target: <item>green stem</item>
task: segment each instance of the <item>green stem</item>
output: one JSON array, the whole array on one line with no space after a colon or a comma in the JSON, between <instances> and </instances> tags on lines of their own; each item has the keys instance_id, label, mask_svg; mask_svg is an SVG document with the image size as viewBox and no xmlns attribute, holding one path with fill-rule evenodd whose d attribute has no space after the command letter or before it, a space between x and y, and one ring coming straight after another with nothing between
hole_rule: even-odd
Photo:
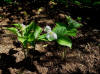
<instances>
[{"instance_id":1,"label":"green stem","mask_svg":"<svg viewBox=\"0 0 100 74\"><path fill-rule=\"evenodd\" d=\"M62 60L64 60L66 56L66 49L64 49L64 51L62 53Z\"/></svg>"},{"instance_id":2,"label":"green stem","mask_svg":"<svg viewBox=\"0 0 100 74\"><path fill-rule=\"evenodd\" d=\"M28 55L28 47L26 45L26 48L23 47L24 55L26 59Z\"/></svg>"}]
</instances>

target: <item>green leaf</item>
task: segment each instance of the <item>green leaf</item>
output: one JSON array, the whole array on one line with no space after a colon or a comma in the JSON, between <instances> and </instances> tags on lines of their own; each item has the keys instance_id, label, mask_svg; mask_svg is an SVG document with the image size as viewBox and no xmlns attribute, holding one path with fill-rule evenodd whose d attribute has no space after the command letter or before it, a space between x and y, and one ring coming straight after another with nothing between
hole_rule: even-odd
<instances>
[{"instance_id":1,"label":"green leaf","mask_svg":"<svg viewBox=\"0 0 100 74\"><path fill-rule=\"evenodd\" d=\"M67 19L69 26L68 24L68 28L72 28L70 29L75 28L80 28L78 27L82 26L82 24L77 22L78 21L73 20L70 16L66 16L66 20Z\"/></svg>"},{"instance_id":2,"label":"green leaf","mask_svg":"<svg viewBox=\"0 0 100 74\"><path fill-rule=\"evenodd\" d=\"M27 46L28 41L26 36L22 37L19 36L18 39L22 44L25 49Z\"/></svg>"},{"instance_id":3,"label":"green leaf","mask_svg":"<svg viewBox=\"0 0 100 74\"><path fill-rule=\"evenodd\" d=\"M18 24L11 24L17 27L20 27L22 25Z\"/></svg>"},{"instance_id":4,"label":"green leaf","mask_svg":"<svg viewBox=\"0 0 100 74\"><path fill-rule=\"evenodd\" d=\"M77 33L77 29L69 29L71 30L67 30L66 32L68 36L74 36L75 37Z\"/></svg>"},{"instance_id":5,"label":"green leaf","mask_svg":"<svg viewBox=\"0 0 100 74\"><path fill-rule=\"evenodd\" d=\"M24 37L18 37L18 40L23 44L26 40L26 38Z\"/></svg>"},{"instance_id":6,"label":"green leaf","mask_svg":"<svg viewBox=\"0 0 100 74\"><path fill-rule=\"evenodd\" d=\"M34 41L35 39L33 32L29 34L28 39L27 41L30 42Z\"/></svg>"},{"instance_id":7,"label":"green leaf","mask_svg":"<svg viewBox=\"0 0 100 74\"><path fill-rule=\"evenodd\" d=\"M12 28L7 28L8 30L16 34L17 34L18 30L16 28L10 27Z\"/></svg>"},{"instance_id":8,"label":"green leaf","mask_svg":"<svg viewBox=\"0 0 100 74\"><path fill-rule=\"evenodd\" d=\"M73 26L76 28L78 28L82 25L79 23L74 20L73 21Z\"/></svg>"},{"instance_id":9,"label":"green leaf","mask_svg":"<svg viewBox=\"0 0 100 74\"><path fill-rule=\"evenodd\" d=\"M71 19L68 23L70 25L67 27L72 28L78 28L82 25L80 23L76 22L76 21Z\"/></svg>"},{"instance_id":10,"label":"green leaf","mask_svg":"<svg viewBox=\"0 0 100 74\"><path fill-rule=\"evenodd\" d=\"M56 26L63 27L61 26L65 27L68 26L66 24L59 22L58 23L57 21Z\"/></svg>"},{"instance_id":11,"label":"green leaf","mask_svg":"<svg viewBox=\"0 0 100 74\"><path fill-rule=\"evenodd\" d=\"M35 22L31 22L25 29L24 31L23 31L25 35L29 35L30 32L35 30Z\"/></svg>"},{"instance_id":12,"label":"green leaf","mask_svg":"<svg viewBox=\"0 0 100 74\"><path fill-rule=\"evenodd\" d=\"M73 2L77 5L81 5L82 4L78 1Z\"/></svg>"},{"instance_id":13,"label":"green leaf","mask_svg":"<svg viewBox=\"0 0 100 74\"><path fill-rule=\"evenodd\" d=\"M67 35L66 30L67 32L67 29L65 25L66 24L60 23L56 23L56 26L52 29L54 30L52 31L56 33L58 38L62 36L63 36Z\"/></svg>"},{"instance_id":14,"label":"green leaf","mask_svg":"<svg viewBox=\"0 0 100 74\"><path fill-rule=\"evenodd\" d=\"M39 36L38 39L38 40L42 41L41 40L45 41L49 41L46 39L46 34L43 34Z\"/></svg>"},{"instance_id":15,"label":"green leaf","mask_svg":"<svg viewBox=\"0 0 100 74\"><path fill-rule=\"evenodd\" d=\"M72 43L70 39L71 38L66 37L62 37L58 39L57 38L57 43L64 46L68 46L68 47L72 48Z\"/></svg>"},{"instance_id":16,"label":"green leaf","mask_svg":"<svg viewBox=\"0 0 100 74\"><path fill-rule=\"evenodd\" d=\"M39 36L42 31L41 27L40 27L36 25L35 29L34 34L35 39Z\"/></svg>"},{"instance_id":17,"label":"green leaf","mask_svg":"<svg viewBox=\"0 0 100 74\"><path fill-rule=\"evenodd\" d=\"M5 28L8 30L19 36L21 36L21 35L17 29L13 27L9 28Z\"/></svg>"}]
</instances>

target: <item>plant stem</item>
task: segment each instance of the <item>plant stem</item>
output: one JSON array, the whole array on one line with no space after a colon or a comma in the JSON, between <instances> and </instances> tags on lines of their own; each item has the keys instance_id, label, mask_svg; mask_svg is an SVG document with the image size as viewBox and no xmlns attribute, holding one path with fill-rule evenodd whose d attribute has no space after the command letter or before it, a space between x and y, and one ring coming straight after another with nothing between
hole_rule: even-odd
<instances>
[{"instance_id":1,"label":"plant stem","mask_svg":"<svg viewBox=\"0 0 100 74\"><path fill-rule=\"evenodd\" d=\"M64 49L64 51L62 53L62 60L64 60L66 56L66 49Z\"/></svg>"},{"instance_id":2,"label":"plant stem","mask_svg":"<svg viewBox=\"0 0 100 74\"><path fill-rule=\"evenodd\" d=\"M26 59L28 55L28 47L24 48L23 46L24 55Z\"/></svg>"}]
</instances>

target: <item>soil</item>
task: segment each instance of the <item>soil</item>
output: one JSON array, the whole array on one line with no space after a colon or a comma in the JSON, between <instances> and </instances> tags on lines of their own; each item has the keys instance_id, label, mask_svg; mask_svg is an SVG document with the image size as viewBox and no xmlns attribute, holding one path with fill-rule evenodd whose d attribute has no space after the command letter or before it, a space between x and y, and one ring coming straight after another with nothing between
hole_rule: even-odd
<instances>
[{"instance_id":1,"label":"soil","mask_svg":"<svg viewBox=\"0 0 100 74\"><path fill-rule=\"evenodd\" d=\"M0 74L100 74L100 25L99 20L100 8L98 7L84 8L86 7L81 8L78 6L72 5L67 8L65 8L61 6L54 6L53 8L49 6L45 6L41 8L43 9L39 14L37 8L33 7L34 6L26 3L24 7L23 4L18 3L20 4L11 4L1 5L0 8L0 52ZM34 50L30 49L29 52L30 57L25 58L24 54L22 51L21 43L19 42L18 41L16 36L7 30L4 29L4 27L9 27L13 26L11 24L17 23L21 23L28 24L32 21L34 21L43 28L46 26L44 25L49 25L52 27L56 26L55 25L55 22L65 22L65 15L69 15L74 19L76 20L77 17L82 17L82 20L77 22L79 22L83 24L83 26L77 30L79 31L75 38L72 38L73 45L71 50L70 48L58 45L56 42L37 42L36 46L36 50ZM65 56L62 56L62 55L65 49L66 51L66 52Z\"/></svg>"}]
</instances>

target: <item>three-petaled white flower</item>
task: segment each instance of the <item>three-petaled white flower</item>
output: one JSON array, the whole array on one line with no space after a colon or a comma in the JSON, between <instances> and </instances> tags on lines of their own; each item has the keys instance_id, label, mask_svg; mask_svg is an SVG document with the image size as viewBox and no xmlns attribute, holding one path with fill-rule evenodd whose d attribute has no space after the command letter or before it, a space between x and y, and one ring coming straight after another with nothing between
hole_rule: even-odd
<instances>
[{"instance_id":1,"label":"three-petaled white flower","mask_svg":"<svg viewBox=\"0 0 100 74\"><path fill-rule=\"evenodd\" d=\"M47 32L46 38L50 41L57 39L57 34L56 33L52 31L50 26L46 26L44 30L45 31Z\"/></svg>"}]
</instances>

